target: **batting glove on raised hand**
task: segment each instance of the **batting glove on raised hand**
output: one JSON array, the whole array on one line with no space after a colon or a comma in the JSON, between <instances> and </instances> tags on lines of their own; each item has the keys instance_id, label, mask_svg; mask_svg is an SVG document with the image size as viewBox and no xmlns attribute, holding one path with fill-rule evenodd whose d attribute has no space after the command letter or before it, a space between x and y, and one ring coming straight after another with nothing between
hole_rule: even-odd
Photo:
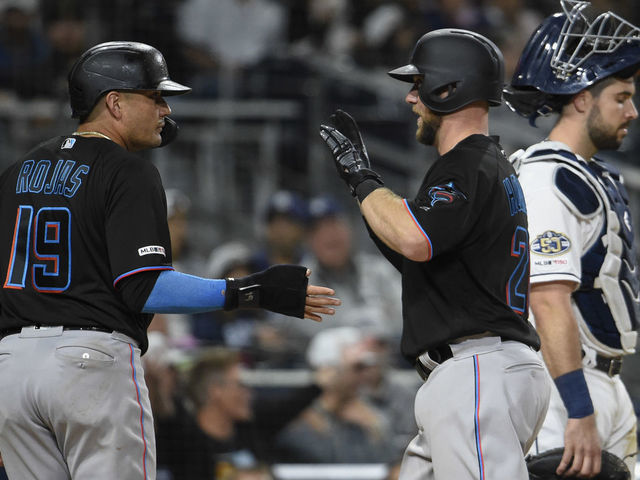
<instances>
[{"instance_id":1,"label":"batting glove on raised hand","mask_svg":"<svg viewBox=\"0 0 640 480\"><path fill-rule=\"evenodd\" d=\"M355 120L347 113L338 109L329 119L336 128L324 124L320 126L320 135L329 148L334 158L335 165L341 178L345 181L350 188L352 195L358 198L361 203L366 196L374 190L383 186L384 184L380 176L370 168L370 161Z\"/></svg>"}]
</instances>

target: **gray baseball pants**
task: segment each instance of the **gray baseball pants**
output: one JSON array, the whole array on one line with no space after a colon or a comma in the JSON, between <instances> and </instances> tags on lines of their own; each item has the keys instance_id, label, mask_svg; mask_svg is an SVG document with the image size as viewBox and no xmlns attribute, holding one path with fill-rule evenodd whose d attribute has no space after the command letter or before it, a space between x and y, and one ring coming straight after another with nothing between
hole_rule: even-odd
<instances>
[{"instance_id":1,"label":"gray baseball pants","mask_svg":"<svg viewBox=\"0 0 640 480\"><path fill-rule=\"evenodd\" d=\"M25 327L21 333L4 337L0 342L0 449L9 478L19 480L155 480L155 437L149 398L140 361L140 351L134 340L124 334L73 330L64 330L60 327L39 328Z\"/></svg>"},{"instance_id":2,"label":"gray baseball pants","mask_svg":"<svg viewBox=\"0 0 640 480\"><path fill-rule=\"evenodd\" d=\"M523 454L528 450L543 422L548 405L551 386L541 359L531 348L519 342L501 341L500 337L484 337L450 345L454 356L435 368L416 394L415 413L419 434L411 441L404 454L399 480L529 480Z\"/></svg>"}]
</instances>

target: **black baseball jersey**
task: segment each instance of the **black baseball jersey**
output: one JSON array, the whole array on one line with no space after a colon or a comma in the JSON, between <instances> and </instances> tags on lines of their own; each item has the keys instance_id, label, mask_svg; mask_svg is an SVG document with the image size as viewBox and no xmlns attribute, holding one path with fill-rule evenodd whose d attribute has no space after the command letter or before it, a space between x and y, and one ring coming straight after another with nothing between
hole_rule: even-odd
<instances>
[{"instance_id":1,"label":"black baseball jersey","mask_svg":"<svg viewBox=\"0 0 640 480\"><path fill-rule=\"evenodd\" d=\"M147 344L146 331L152 315L132 311L123 301L117 289L118 282L138 272L172 269L172 262L164 191L158 171L150 161L130 153L112 141L93 137L70 136L54 138L38 146L0 175L0 220L4 226L0 235L0 271L2 276L0 330L32 325L92 326L116 330L135 338L144 352Z\"/></svg>"},{"instance_id":2,"label":"black baseball jersey","mask_svg":"<svg viewBox=\"0 0 640 480\"><path fill-rule=\"evenodd\" d=\"M517 340L539 349L539 337L528 320L529 266L529 247L526 208L523 194L515 173L495 138L479 135L470 135L451 150L437 159L425 176L416 198L412 201L405 201L406 207L430 245L432 253L430 260L421 263L408 260L376 241L383 252L402 273L404 326L401 345L403 355L412 361L423 352L444 345L457 338L489 331L506 339Z\"/></svg>"}]
</instances>

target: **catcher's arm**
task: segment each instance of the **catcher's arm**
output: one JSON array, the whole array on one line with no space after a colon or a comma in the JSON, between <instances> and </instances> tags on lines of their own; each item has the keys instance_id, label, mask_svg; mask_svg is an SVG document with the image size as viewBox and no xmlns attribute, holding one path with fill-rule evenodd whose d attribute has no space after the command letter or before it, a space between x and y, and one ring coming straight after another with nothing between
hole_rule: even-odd
<instances>
[{"instance_id":1,"label":"catcher's arm","mask_svg":"<svg viewBox=\"0 0 640 480\"><path fill-rule=\"evenodd\" d=\"M567 409L569 418L565 430L565 447L561 462L557 468L557 475L577 475L588 478L599 473L601 465L601 442L597 431L593 407L582 369L581 352L577 322L572 312L570 298L577 283L557 281L531 285L530 301L536 324L536 328L541 338L541 349L546 364Z\"/></svg>"}]
</instances>

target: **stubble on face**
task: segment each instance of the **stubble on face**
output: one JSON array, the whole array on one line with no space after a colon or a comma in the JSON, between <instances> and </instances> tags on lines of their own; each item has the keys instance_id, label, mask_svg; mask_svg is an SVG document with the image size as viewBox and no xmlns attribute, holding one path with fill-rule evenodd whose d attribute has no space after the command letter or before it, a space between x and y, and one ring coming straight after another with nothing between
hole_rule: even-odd
<instances>
[{"instance_id":1,"label":"stubble on face","mask_svg":"<svg viewBox=\"0 0 640 480\"><path fill-rule=\"evenodd\" d=\"M442 117L439 116L433 113L425 107L425 108L422 112L418 112L420 120L418 128L416 132L416 137L417 141L425 145L430 146L434 145L435 139L442 122Z\"/></svg>"},{"instance_id":2,"label":"stubble on face","mask_svg":"<svg viewBox=\"0 0 640 480\"><path fill-rule=\"evenodd\" d=\"M619 125L614 125L604 119L602 112L598 105L594 105L587 119L587 131L590 139L594 146L599 150L616 150L620 147L625 136L621 129L628 127L629 121Z\"/></svg>"}]
</instances>

